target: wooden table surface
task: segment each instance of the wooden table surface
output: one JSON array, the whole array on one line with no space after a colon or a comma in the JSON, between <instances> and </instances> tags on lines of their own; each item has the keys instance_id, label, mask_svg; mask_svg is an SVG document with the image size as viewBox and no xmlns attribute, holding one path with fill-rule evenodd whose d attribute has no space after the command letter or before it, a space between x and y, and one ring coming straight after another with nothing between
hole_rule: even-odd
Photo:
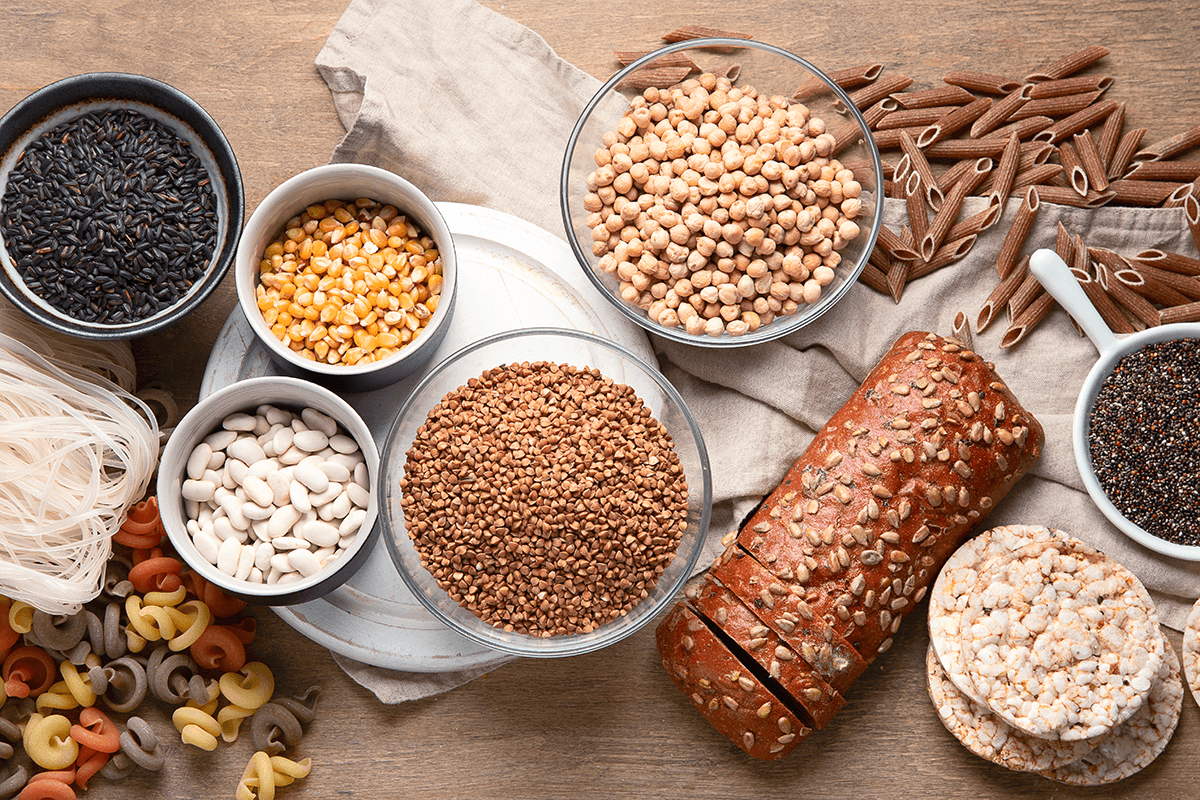
<instances>
[{"instance_id":1,"label":"wooden table surface","mask_svg":"<svg viewBox=\"0 0 1200 800\"><path fill-rule=\"evenodd\" d=\"M937 797L952 798L1119 796L1162 799L1196 797L1200 778L1200 709L1188 696L1174 741L1152 767L1106 792L1087 792L1001 769L971 755L944 731L925 693L923 661L928 637L915 615L893 649L860 679L838 719L780 763L755 763L716 734L669 681L657 660L651 627L602 652L562 660L514 662L448 695L387 707L341 672L327 651L291 630L266 609L257 612L261 632L252 652L275 670L280 694L293 694L315 683L325 690L318 715L298 751L315 762L310 777L281 791L283 797L555 798L570 797ZM1128 103L1126 126L1149 128L1148 142L1200 123L1200 5L1194 0L1082 0L1070 4L1023 0L988 3L971 0L812 3L740 0L597 2L593 0L490 0L484 4L536 30L565 58L601 79L617 68L611 51L653 47L661 33L682 24L704 24L753 34L831 68L876 61L916 79L914 88L933 86L947 71L971 67L1020 77L1054 57L1097 42L1112 49L1105 66L1117 79L1108 96ZM344 132L313 61L347 4L328 0L113 0L104 4L61 0L6 0L0 7L0 112L56 78L107 69L146 74L173 84L202 104L223 128L239 158L250 211L272 188L294 173L325 162ZM244 738L208 754L180 744L163 715L154 715L169 763L161 774L138 774L119 785L97 777L88 797L231 797L252 749ZM142 385L159 385L174 393L184 410L195 401L210 347L236 302L228 280L197 313L161 335L134 343Z\"/></svg>"}]
</instances>

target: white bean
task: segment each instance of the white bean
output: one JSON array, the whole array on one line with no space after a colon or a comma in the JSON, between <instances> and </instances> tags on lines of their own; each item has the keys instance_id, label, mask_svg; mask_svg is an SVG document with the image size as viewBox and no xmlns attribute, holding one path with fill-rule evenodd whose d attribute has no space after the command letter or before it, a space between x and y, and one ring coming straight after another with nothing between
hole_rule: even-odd
<instances>
[{"instance_id":1,"label":"white bean","mask_svg":"<svg viewBox=\"0 0 1200 800\"><path fill-rule=\"evenodd\" d=\"M311 491L318 493L324 492L329 488L331 481L318 466L310 462L297 463L293 472L294 479L301 483Z\"/></svg>"},{"instance_id":2,"label":"white bean","mask_svg":"<svg viewBox=\"0 0 1200 800\"><path fill-rule=\"evenodd\" d=\"M275 550L272 544L265 542L260 542L255 549L255 555L254 564L256 568L265 571L269 569L271 557L275 555Z\"/></svg>"},{"instance_id":3,"label":"white bean","mask_svg":"<svg viewBox=\"0 0 1200 800\"><path fill-rule=\"evenodd\" d=\"M287 555L287 561L292 565L295 570L305 577L311 576L320 570L320 563L316 555L311 550L292 550Z\"/></svg>"},{"instance_id":4,"label":"white bean","mask_svg":"<svg viewBox=\"0 0 1200 800\"><path fill-rule=\"evenodd\" d=\"M251 569L251 570L246 579L249 582L259 584L263 583L264 578L262 570L256 566Z\"/></svg>"},{"instance_id":5,"label":"white bean","mask_svg":"<svg viewBox=\"0 0 1200 800\"><path fill-rule=\"evenodd\" d=\"M352 500L349 491L350 487L346 487L348 489L340 494L332 501L328 505L331 509L332 516L340 520L348 514L352 507Z\"/></svg>"},{"instance_id":6,"label":"white bean","mask_svg":"<svg viewBox=\"0 0 1200 800\"><path fill-rule=\"evenodd\" d=\"M238 435L236 431L225 430L223 429L214 432L204 439L204 443L208 445L213 451L223 451L236 440Z\"/></svg>"},{"instance_id":7,"label":"white bean","mask_svg":"<svg viewBox=\"0 0 1200 800\"><path fill-rule=\"evenodd\" d=\"M223 451L213 451L207 466L207 469L212 470L221 470L227 457Z\"/></svg>"},{"instance_id":8,"label":"white bean","mask_svg":"<svg viewBox=\"0 0 1200 800\"><path fill-rule=\"evenodd\" d=\"M329 438L322 432L317 430L298 431L293 438L293 445L302 450L309 453L315 453L325 448L329 442Z\"/></svg>"},{"instance_id":9,"label":"white bean","mask_svg":"<svg viewBox=\"0 0 1200 800\"><path fill-rule=\"evenodd\" d=\"M235 570L234 577L239 580L245 580L249 575L250 571L254 568L255 548L249 545L243 545L240 550Z\"/></svg>"},{"instance_id":10,"label":"white bean","mask_svg":"<svg viewBox=\"0 0 1200 800\"><path fill-rule=\"evenodd\" d=\"M342 484L330 481L325 490L320 492L310 492L309 499L314 508L318 508L333 499L345 489Z\"/></svg>"},{"instance_id":11,"label":"white bean","mask_svg":"<svg viewBox=\"0 0 1200 800\"><path fill-rule=\"evenodd\" d=\"M241 545L236 539L232 537L223 541L219 549L216 565L219 570L224 573L231 576L235 574L238 564L239 557L242 549Z\"/></svg>"},{"instance_id":12,"label":"white bean","mask_svg":"<svg viewBox=\"0 0 1200 800\"><path fill-rule=\"evenodd\" d=\"M237 484L242 484L248 475L250 467L244 462L236 458L230 458L225 462L224 469L224 475L231 479ZM234 487L226 486L232 490Z\"/></svg>"},{"instance_id":13,"label":"white bean","mask_svg":"<svg viewBox=\"0 0 1200 800\"><path fill-rule=\"evenodd\" d=\"M272 540L280 536L287 535L301 518L302 512L293 505L283 505L274 512L268 522L268 537Z\"/></svg>"},{"instance_id":14,"label":"white bean","mask_svg":"<svg viewBox=\"0 0 1200 800\"><path fill-rule=\"evenodd\" d=\"M271 423L263 416L256 416L256 423L252 431L255 436L260 439L270 431Z\"/></svg>"},{"instance_id":15,"label":"white bean","mask_svg":"<svg viewBox=\"0 0 1200 800\"><path fill-rule=\"evenodd\" d=\"M270 562L271 570L283 573L294 572L295 568L288 559L287 553L277 553L271 557Z\"/></svg>"},{"instance_id":16,"label":"white bean","mask_svg":"<svg viewBox=\"0 0 1200 800\"><path fill-rule=\"evenodd\" d=\"M281 574L277 582L279 584L288 584L298 582L305 577L301 573L293 571Z\"/></svg>"},{"instance_id":17,"label":"white bean","mask_svg":"<svg viewBox=\"0 0 1200 800\"><path fill-rule=\"evenodd\" d=\"M184 510L188 517L194 518L198 515L198 510L200 505L198 501L184 499Z\"/></svg>"},{"instance_id":18,"label":"white bean","mask_svg":"<svg viewBox=\"0 0 1200 800\"><path fill-rule=\"evenodd\" d=\"M276 569L273 566L268 572L266 578L266 584L271 585L276 584L283 573Z\"/></svg>"},{"instance_id":19,"label":"white bean","mask_svg":"<svg viewBox=\"0 0 1200 800\"><path fill-rule=\"evenodd\" d=\"M267 484L271 488L273 497L272 501L274 505L279 506L286 505L289 501L290 491L293 484L290 472L286 469L274 472L266 477Z\"/></svg>"},{"instance_id":20,"label":"white bean","mask_svg":"<svg viewBox=\"0 0 1200 800\"><path fill-rule=\"evenodd\" d=\"M354 468L354 482L364 487L369 487L370 483L370 479L369 470L364 462L359 462Z\"/></svg>"},{"instance_id":21,"label":"white bean","mask_svg":"<svg viewBox=\"0 0 1200 800\"><path fill-rule=\"evenodd\" d=\"M294 415L290 412L268 404L260 406L257 413L262 414L270 423L274 424L289 425Z\"/></svg>"},{"instance_id":22,"label":"white bean","mask_svg":"<svg viewBox=\"0 0 1200 800\"><path fill-rule=\"evenodd\" d=\"M282 465L293 465L297 464L305 458L308 454L293 445L293 446L279 455L278 459Z\"/></svg>"},{"instance_id":23,"label":"white bean","mask_svg":"<svg viewBox=\"0 0 1200 800\"><path fill-rule=\"evenodd\" d=\"M301 411L301 419L309 428L323 432L327 437L331 437L337 432L337 422L333 419L325 414L313 408L306 408Z\"/></svg>"},{"instance_id":24,"label":"white bean","mask_svg":"<svg viewBox=\"0 0 1200 800\"><path fill-rule=\"evenodd\" d=\"M257 423L257 417L243 413L234 413L226 417L222 423L222 427L226 430L238 432L248 432L253 431Z\"/></svg>"},{"instance_id":25,"label":"white bean","mask_svg":"<svg viewBox=\"0 0 1200 800\"><path fill-rule=\"evenodd\" d=\"M321 520L316 520L298 527L294 532L299 536L318 547L334 545L340 537L337 526Z\"/></svg>"},{"instance_id":26,"label":"white bean","mask_svg":"<svg viewBox=\"0 0 1200 800\"><path fill-rule=\"evenodd\" d=\"M329 460L323 460L319 466L330 480L344 483L350 480L352 476L350 469L345 465L335 461Z\"/></svg>"},{"instance_id":27,"label":"white bean","mask_svg":"<svg viewBox=\"0 0 1200 800\"><path fill-rule=\"evenodd\" d=\"M246 499L241 506L242 512L246 519L251 521L264 520L269 520L276 510L275 506L271 505L264 507L252 501Z\"/></svg>"},{"instance_id":28,"label":"white bean","mask_svg":"<svg viewBox=\"0 0 1200 800\"><path fill-rule=\"evenodd\" d=\"M247 475L251 475L258 478L265 479L270 475L280 470L282 466L276 457L268 457L263 460L255 463L248 468Z\"/></svg>"},{"instance_id":29,"label":"white bean","mask_svg":"<svg viewBox=\"0 0 1200 800\"><path fill-rule=\"evenodd\" d=\"M260 506L266 507L273 505L274 492L268 483L264 480L260 478L248 475L242 483L242 487L249 499Z\"/></svg>"},{"instance_id":30,"label":"white bean","mask_svg":"<svg viewBox=\"0 0 1200 800\"><path fill-rule=\"evenodd\" d=\"M366 511L362 509L354 509L348 513L339 526L339 535L344 538L354 535L359 530L366 518Z\"/></svg>"},{"instance_id":31,"label":"white bean","mask_svg":"<svg viewBox=\"0 0 1200 800\"><path fill-rule=\"evenodd\" d=\"M271 540L271 546L277 552L285 552L297 549L309 549L309 543L303 539L292 536L281 536Z\"/></svg>"},{"instance_id":32,"label":"white bean","mask_svg":"<svg viewBox=\"0 0 1200 800\"><path fill-rule=\"evenodd\" d=\"M329 437L329 446L338 453L347 455L357 452L359 449L357 442L351 437L344 434L339 434Z\"/></svg>"},{"instance_id":33,"label":"white bean","mask_svg":"<svg viewBox=\"0 0 1200 800\"><path fill-rule=\"evenodd\" d=\"M242 511L242 502L235 495L231 494L222 498L220 502L220 506L225 512L229 521L235 529L246 532L249 528L249 520Z\"/></svg>"},{"instance_id":34,"label":"white bean","mask_svg":"<svg viewBox=\"0 0 1200 800\"><path fill-rule=\"evenodd\" d=\"M188 459L186 467L186 473L189 479L199 479L207 468L213 454L212 448L207 444L202 442L193 450Z\"/></svg>"},{"instance_id":35,"label":"white bean","mask_svg":"<svg viewBox=\"0 0 1200 800\"><path fill-rule=\"evenodd\" d=\"M249 465L253 464L266 458L262 448L254 438L248 436L239 438L227 447L226 451L229 456L240 460Z\"/></svg>"},{"instance_id":36,"label":"white bean","mask_svg":"<svg viewBox=\"0 0 1200 800\"><path fill-rule=\"evenodd\" d=\"M181 491L182 497L186 500L190 500L200 502L206 502L212 499L217 486L210 481L202 480L185 480L182 486Z\"/></svg>"},{"instance_id":37,"label":"white bean","mask_svg":"<svg viewBox=\"0 0 1200 800\"><path fill-rule=\"evenodd\" d=\"M275 434L272 440L274 448L277 454L285 453L292 445L294 432L290 427L281 427Z\"/></svg>"},{"instance_id":38,"label":"white bean","mask_svg":"<svg viewBox=\"0 0 1200 800\"><path fill-rule=\"evenodd\" d=\"M219 551L221 543L213 533L202 530L193 536L193 541L196 548L200 555L210 563L216 565Z\"/></svg>"},{"instance_id":39,"label":"white bean","mask_svg":"<svg viewBox=\"0 0 1200 800\"><path fill-rule=\"evenodd\" d=\"M346 490L350 501L354 504L360 507L365 507L369 505L370 497L370 491L366 488L356 482L347 485Z\"/></svg>"}]
</instances>

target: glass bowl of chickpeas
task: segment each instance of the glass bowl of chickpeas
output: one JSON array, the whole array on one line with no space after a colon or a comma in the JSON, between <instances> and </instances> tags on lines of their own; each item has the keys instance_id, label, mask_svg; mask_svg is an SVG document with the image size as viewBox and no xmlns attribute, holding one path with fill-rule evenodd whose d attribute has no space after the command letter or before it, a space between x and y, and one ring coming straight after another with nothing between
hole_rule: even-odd
<instances>
[{"instance_id":1,"label":"glass bowl of chickpeas","mask_svg":"<svg viewBox=\"0 0 1200 800\"><path fill-rule=\"evenodd\" d=\"M238 301L252 328L276 363L286 371L343 391L366 391L393 384L417 370L432 357L448 328L455 297L456 262L450 231L436 205L409 182L387 170L363 164L331 164L307 170L276 187L258 206L243 229L234 268Z\"/></svg>"},{"instance_id":2,"label":"glass bowl of chickpeas","mask_svg":"<svg viewBox=\"0 0 1200 800\"><path fill-rule=\"evenodd\" d=\"M849 291L869 258L882 220L883 165L863 115L845 90L806 60L772 45L743 39L707 38L675 43L633 60L605 83L584 109L567 143L560 181L560 204L569 243L586 275L622 314L652 333L678 342L707 347L739 347L779 338L816 320Z\"/></svg>"}]
</instances>

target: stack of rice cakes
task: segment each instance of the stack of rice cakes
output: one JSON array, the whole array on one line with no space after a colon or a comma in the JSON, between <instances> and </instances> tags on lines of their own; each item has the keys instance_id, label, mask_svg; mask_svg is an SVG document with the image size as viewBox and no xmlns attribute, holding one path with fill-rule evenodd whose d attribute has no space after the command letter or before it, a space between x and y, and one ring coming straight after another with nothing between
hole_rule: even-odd
<instances>
[{"instance_id":1,"label":"stack of rice cakes","mask_svg":"<svg viewBox=\"0 0 1200 800\"><path fill-rule=\"evenodd\" d=\"M994 528L967 542L948 560L930 594L927 676L930 695L946 728L976 755L1013 770L1035 772L1061 782L1085 786L1106 784L1126 778L1150 764L1163 751L1179 720L1183 691L1178 658L1160 631L1153 602L1139 580L1117 562L1061 532L1033 525Z\"/></svg>"},{"instance_id":2,"label":"stack of rice cakes","mask_svg":"<svg viewBox=\"0 0 1200 800\"><path fill-rule=\"evenodd\" d=\"M1185 624L1182 647L1183 647L1182 660L1187 683L1196 702L1200 705L1200 600L1198 600L1189 615Z\"/></svg>"}]
</instances>

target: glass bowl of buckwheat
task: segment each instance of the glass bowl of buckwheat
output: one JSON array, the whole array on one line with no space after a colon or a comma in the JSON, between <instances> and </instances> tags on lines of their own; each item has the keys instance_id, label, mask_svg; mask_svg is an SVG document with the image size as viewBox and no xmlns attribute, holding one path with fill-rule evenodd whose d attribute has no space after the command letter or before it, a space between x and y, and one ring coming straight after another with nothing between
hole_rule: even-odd
<instances>
[{"instance_id":1,"label":"glass bowl of buckwheat","mask_svg":"<svg viewBox=\"0 0 1200 800\"><path fill-rule=\"evenodd\" d=\"M500 334L468 346L437 366L414 390L395 419L383 449L379 491L383 538L402 577L419 601L443 624L481 645L521 657L573 656L612 645L647 624L672 600L697 565L711 513L711 472L700 429L679 394L658 371L616 343L583 332L552 329L528 329Z\"/></svg>"},{"instance_id":2,"label":"glass bowl of buckwheat","mask_svg":"<svg viewBox=\"0 0 1200 800\"><path fill-rule=\"evenodd\" d=\"M829 310L853 285L870 255L882 218L883 166L865 120L849 94L808 61L775 46L745 39L711 38L674 43L634 60L606 81L581 114L567 144L560 180L560 204L569 242L586 275L623 315L655 334L684 343L708 347L740 347L778 338L805 326Z\"/></svg>"}]
</instances>

